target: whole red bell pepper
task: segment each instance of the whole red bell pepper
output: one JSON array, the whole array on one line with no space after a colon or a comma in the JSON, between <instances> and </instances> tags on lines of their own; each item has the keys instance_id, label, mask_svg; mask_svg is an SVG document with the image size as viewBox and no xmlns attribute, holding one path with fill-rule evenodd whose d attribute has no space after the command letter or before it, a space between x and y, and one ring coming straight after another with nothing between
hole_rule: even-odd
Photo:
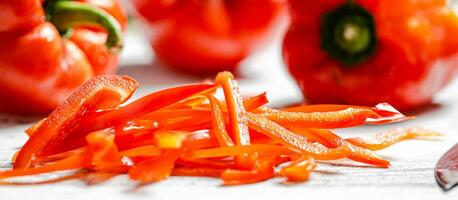
<instances>
[{"instance_id":1,"label":"whole red bell pepper","mask_svg":"<svg viewBox=\"0 0 458 200\"><path fill-rule=\"evenodd\" d=\"M49 112L62 102L77 87L95 75L111 73L117 68L117 54L122 45L122 30L126 23L126 18L118 0L109 1L89 0L71 1L67 0L1 0L0 5L0 112L23 114L40 114Z\"/></svg>"},{"instance_id":2,"label":"whole red bell pepper","mask_svg":"<svg viewBox=\"0 0 458 200\"><path fill-rule=\"evenodd\" d=\"M423 1L419 0L326 0L319 1L313 0L289 0L292 14L292 22L290 28L285 37L283 47L283 56L291 74L296 80L306 99L310 103L339 103L369 105L374 105L378 102L387 102L399 109L409 109L431 102L433 95L457 75L458 67L458 19L454 12L446 6L446 1L442 0Z\"/></svg>"},{"instance_id":3,"label":"whole red bell pepper","mask_svg":"<svg viewBox=\"0 0 458 200\"><path fill-rule=\"evenodd\" d=\"M139 14L145 18L150 27L150 36L151 44L158 58L170 66L186 71L197 73L205 73L226 70L234 70L237 64L245 58L270 37L281 20L286 18L286 0L213 0L209 1L195 0L177 0L173 1L157 0L134 0L134 4Z\"/></svg>"}]
</instances>

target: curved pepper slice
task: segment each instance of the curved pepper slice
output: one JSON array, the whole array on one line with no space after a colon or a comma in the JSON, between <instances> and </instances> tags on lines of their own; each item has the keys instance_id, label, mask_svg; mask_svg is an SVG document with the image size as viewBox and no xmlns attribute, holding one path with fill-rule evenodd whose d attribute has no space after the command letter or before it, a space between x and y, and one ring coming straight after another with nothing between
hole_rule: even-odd
<instances>
[{"instance_id":1,"label":"curved pepper slice","mask_svg":"<svg viewBox=\"0 0 458 200\"><path fill-rule=\"evenodd\" d=\"M226 130L225 124L225 120L223 112L219 100L212 96L207 97L209 98L210 104L212 108L212 112L213 132L214 134L221 146L232 146L234 145L231 139Z\"/></svg>"},{"instance_id":2,"label":"curved pepper slice","mask_svg":"<svg viewBox=\"0 0 458 200\"><path fill-rule=\"evenodd\" d=\"M14 168L19 168L30 167L39 156L44 152L66 138L70 134L69 130L73 128L81 118L84 118L84 114L88 112L100 109L106 109L115 108L128 99L138 86L136 81L126 76L115 76L107 75L97 77L87 82L79 88L61 105L52 112L35 132L21 149L14 164Z\"/></svg>"},{"instance_id":3,"label":"curved pepper slice","mask_svg":"<svg viewBox=\"0 0 458 200\"><path fill-rule=\"evenodd\" d=\"M362 147L366 149L375 150L380 150L392 145L400 141L419 137L423 137L440 136L441 134L436 132L427 130L422 128L415 127L413 128L400 128L396 129L386 132L380 133L370 138L363 138L359 137L344 139L348 142L356 146Z\"/></svg>"},{"instance_id":4,"label":"curved pepper slice","mask_svg":"<svg viewBox=\"0 0 458 200\"><path fill-rule=\"evenodd\" d=\"M307 181L309 178L310 173L315 169L316 165L315 160L309 157L303 157L301 158L293 161L287 166L281 169L279 173L283 176L287 178L288 181L295 182L300 182Z\"/></svg>"}]
</instances>

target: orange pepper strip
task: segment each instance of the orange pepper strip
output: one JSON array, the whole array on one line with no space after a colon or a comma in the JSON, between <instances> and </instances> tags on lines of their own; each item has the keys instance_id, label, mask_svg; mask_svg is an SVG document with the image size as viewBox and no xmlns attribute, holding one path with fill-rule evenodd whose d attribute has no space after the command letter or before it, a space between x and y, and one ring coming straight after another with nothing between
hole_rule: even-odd
<instances>
[{"instance_id":1,"label":"orange pepper strip","mask_svg":"<svg viewBox=\"0 0 458 200\"><path fill-rule=\"evenodd\" d=\"M250 140L249 133L247 123L247 119L244 115L245 113L245 109L243 104L243 100L238 90L238 85L234 78L232 74L228 72L220 72L215 79L215 83L222 85L227 106L229 114L229 118L231 123L233 134L234 140L237 145L250 145Z\"/></svg>"},{"instance_id":2,"label":"orange pepper strip","mask_svg":"<svg viewBox=\"0 0 458 200\"><path fill-rule=\"evenodd\" d=\"M52 172L76 169L86 168L91 166L90 156L87 151L85 153L74 155L63 159L58 161L47 163L47 164L31 168L23 168L13 169L9 171L4 171L0 172L0 179L10 178L13 177L33 175Z\"/></svg>"},{"instance_id":3,"label":"orange pepper strip","mask_svg":"<svg viewBox=\"0 0 458 200\"><path fill-rule=\"evenodd\" d=\"M227 169L220 175L224 182L224 185L236 185L254 183L266 180L274 176L274 172L275 160L274 158L264 157L260 156L260 158L257 158L255 164L255 168L251 170L245 170Z\"/></svg>"},{"instance_id":4,"label":"orange pepper strip","mask_svg":"<svg viewBox=\"0 0 458 200\"><path fill-rule=\"evenodd\" d=\"M355 161L373 165L379 167L386 168L390 166L390 162L389 161L382 158L377 155L372 151L361 147L356 146L348 142L344 141L343 142L342 146L346 147L351 150L351 154L348 158Z\"/></svg>"},{"instance_id":5,"label":"orange pepper strip","mask_svg":"<svg viewBox=\"0 0 458 200\"><path fill-rule=\"evenodd\" d=\"M172 175L177 176L187 176L206 177L220 177L221 175L224 171L223 169L205 168L191 168L179 167L175 167L172 172Z\"/></svg>"},{"instance_id":6,"label":"orange pepper strip","mask_svg":"<svg viewBox=\"0 0 458 200\"><path fill-rule=\"evenodd\" d=\"M4 181L0 181L0 185L8 185L13 186L11 185L18 186L25 186L36 185L49 184L56 183L69 180L77 179L85 176L85 174L83 173L78 172L71 174L55 178L45 180L29 182L22 182L24 181L18 182Z\"/></svg>"},{"instance_id":7,"label":"orange pepper strip","mask_svg":"<svg viewBox=\"0 0 458 200\"><path fill-rule=\"evenodd\" d=\"M158 158L150 158L142 161L138 163L131 167L128 173L130 178L138 181L142 184L145 184L160 181L169 177L174 167L176 161L182 153L182 149L174 149L172 150L165 150L162 155Z\"/></svg>"},{"instance_id":8,"label":"orange pepper strip","mask_svg":"<svg viewBox=\"0 0 458 200\"><path fill-rule=\"evenodd\" d=\"M193 85L181 86L167 89L150 94L139 99L125 106L107 113L91 120L84 126L81 127L85 130L99 130L105 128L141 117L147 114L160 109L178 102L185 99L193 96L199 93L215 87L214 85L206 84L199 84Z\"/></svg>"},{"instance_id":9,"label":"orange pepper strip","mask_svg":"<svg viewBox=\"0 0 458 200\"><path fill-rule=\"evenodd\" d=\"M329 148L333 148L344 147L350 149L351 153L348 158L355 161L373 165L380 167L387 167L390 165L388 161L380 157L373 152L367 149L359 147L347 142L342 140L339 136L335 134L331 131L326 129L308 129L292 128L298 131L300 131L295 133L303 135L309 140L315 140L320 143Z\"/></svg>"},{"instance_id":10,"label":"orange pepper strip","mask_svg":"<svg viewBox=\"0 0 458 200\"><path fill-rule=\"evenodd\" d=\"M344 110L325 112L310 112L312 113L294 112L282 111L273 109L263 108L264 112L259 115L267 118L277 123L290 127L317 128L326 129L340 128L351 127L365 124L367 118L376 118L379 116L375 112L369 109L361 108L348 108Z\"/></svg>"},{"instance_id":11,"label":"orange pepper strip","mask_svg":"<svg viewBox=\"0 0 458 200\"><path fill-rule=\"evenodd\" d=\"M246 112L243 103L242 97L239 92L238 85L237 81L234 80L234 76L229 72L221 72L217 74L215 79L215 83L221 85L223 89L229 116L231 126L232 136L234 141L236 145L250 145L250 137L248 127L248 121L245 114ZM252 160L254 159L249 158L249 155L240 155L236 157L236 165L245 168L251 168L253 165Z\"/></svg>"},{"instance_id":12,"label":"orange pepper strip","mask_svg":"<svg viewBox=\"0 0 458 200\"><path fill-rule=\"evenodd\" d=\"M277 145L255 144L244 146L230 146L214 148L203 149L199 149L187 152L186 157L195 158L209 158L220 157L235 156L239 155L256 153L264 155L286 155L299 154L299 152L282 146Z\"/></svg>"},{"instance_id":13,"label":"orange pepper strip","mask_svg":"<svg viewBox=\"0 0 458 200\"><path fill-rule=\"evenodd\" d=\"M292 112L309 113L318 113L341 112L355 110L359 110L359 112L363 112L365 110L367 111L364 121L367 124L375 124L377 125L402 121L414 118L413 116L409 117L404 115L390 105L386 103L382 103L372 107L361 106L339 105L328 104L320 105L310 105L294 107L283 109L282 111L288 112ZM278 111L271 109L265 109L265 111L273 113L278 112ZM326 128L343 128L341 127L323 127ZM366 110L370 110L374 113L372 113ZM313 128L321 128L319 127L310 127ZM363 125L361 124L354 124L357 125ZM358 117L364 117L363 115Z\"/></svg>"},{"instance_id":14,"label":"orange pepper strip","mask_svg":"<svg viewBox=\"0 0 458 200\"><path fill-rule=\"evenodd\" d=\"M190 158L180 158L176 163L180 166L186 167L189 168L207 168L222 169L233 168L233 163L232 161L220 160L200 159Z\"/></svg>"},{"instance_id":15,"label":"orange pepper strip","mask_svg":"<svg viewBox=\"0 0 458 200\"><path fill-rule=\"evenodd\" d=\"M199 107L197 106L207 105L209 104L205 104L207 100L206 96L210 95L214 95L220 87L214 87L212 88L196 94L195 95L180 102L167 106L161 110L165 110L184 109L191 109Z\"/></svg>"},{"instance_id":16,"label":"orange pepper strip","mask_svg":"<svg viewBox=\"0 0 458 200\"><path fill-rule=\"evenodd\" d=\"M142 146L126 150L120 152L121 155L124 156L130 157L147 156L157 156L161 155L162 151L162 150L152 145L145 145L147 146Z\"/></svg>"},{"instance_id":17,"label":"orange pepper strip","mask_svg":"<svg viewBox=\"0 0 458 200\"><path fill-rule=\"evenodd\" d=\"M389 104L387 103L380 103L375 106L375 107L371 109L379 115L379 117L375 118L368 118L366 121L367 124L373 124L377 125L391 123L403 121L416 118L414 117L416 116L406 116L401 113Z\"/></svg>"},{"instance_id":18,"label":"orange pepper strip","mask_svg":"<svg viewBox=\"0 0 458 200\"><path fill-rule=\"evenodd\" d=\"M122 158L114 141L115 136L113 129L107 129L105 130L93 132L87 135L86 139L88 143L88 149L91 154L91 162L92 166L91 168L97 171L124 171L126 166L125 167L122 161Z\"/></svg>"},{"instance_id":19,"label":"orange pepper strip","mask_svg":"<svg viewBox=\"0 0 458 200\"><path fill-rule=\"evenodd\" d=\"M312 129L296 127L287 128L295 133L306 137L309 142L318 142L329 148L335 148L341 145L342 143L342 138L335 134L331 131L327 129Z\"/></svg>"},{"instance_id":20,"label":"orange pepper strip","mask_svg":"<svg viewBox=\"0 0 458 200\"><path fill-rule=\"evenodd\" d=\"M213 132L216 138L221 146L233 146L234 144L231 139L226 130L225 123L224 114L221 108L221 106L220 102L216 98L212 96L208 96L209 101L212 108L212 114Z\"/></svg>"},{"instance_id":21,"label":"orange pepper strip","mask_svg":"<svg viewBox=\"0 0 458 200\"><path fill-rule=\"evenodd\" d=\"M86 151L87 151L87 146L86 146L76 149L75 149L57 154L41 157L36 160L36 163L39 164L43 163L52 162L76 155L77 154L81 154Z\"/></svg>"},{"instance_id":22,"label":"orange pepper strip","mask_svg":"<svg viewBox=\"0 0 458 200\"><path fill-rule=\"evenodd\" d=\"M292 161L289 165L285 167L280 170L279 174L287 178L288 181L295 182L303 182L308 180L309 178L310 173L315 169L316 165L314 159L306 156L301 158L297 160Z\"/></svg>"},{"instance_id":23,"label":"orange pepper strip","mask_svg":"<svg viewBox=\"0 0 458 200\"><path fill-rule=\"evenodd\" d=\"M178 149L182 147L183 143L185 140L188 133L183 131L165 130L159 130L154 133L154 138L153 138L155 146L161 149Z\"/></svg>"},{"instance_id":24,"label":"orange pepper strip","mask_svg":"<svg viewBox=\"0 0 458 200\"><path fill-rule=\"evenodd\" d=\"M179 118L189 117L204 118L210 118L210 114L211 115L209 110L199 109L176 109L172 110L168 109L166 110L161 110L152 112L145 115L140 118L140 119L159 120Z\"/></svg>"},{"instance_id":25,"label":"orange pepper strip","mask_svg":"<svg viewBox=\"0 0 458 200\"><path fill-rule=\"evenodd\" d=\"M30 137L34 134L43 123L46 119L47 118L45 118L41 119L41 120L37 122L29 128L25 130L26 134Z\"/></svg>"},{"instance_id":26,"label":"orange pepper strip","mask_svg":"<svg viewBox=\"0 0 458 200\"><path fill-rule=\"evenodd\" d=\"M282 111L295 112L305 112L309 113L314 112L327 112L344 110L352 107L355 108L360 106L341 105L337 104L319 104L315 105L306 105L291 107L281 109ZM368 107L362 107L365 108L370 108Z\"/></svg>"},{"instance_id":27,"label":"orange pepper strip","mask_svg":"<svg viewBox=\"0 0 458 200\"><path fill-rule=\"evenodd\" d=\"M218 141L213 137L210 134L206 133L197 132L194 132L190 135L188 135L185 141L185 145L188 150L192 150L204 148L208 148L219 147Z\"/></svg>"},{"instance_id":28,"label":"orange pepper strip","mask_svg":"<svg viewBox=\"0 0 458 200\"><path fill-rule=\"evenodd\" d=\"M372 150L380 150L392 145L403 140L411 139L419 137L440 136L441 134L436 132L430 131L422 128L414 127L412 128L398 128L390 131L377 134L373 137L369 138L361 138L359 137L344 139L348 142L354 145L364 148Z\"/></svg>"},{"instance_id":29,"label":"orange pepper strip","mask_svg":"<svg viewBox=\"0 0 458 200\"><path fill-rule=\"evenodd\" d=\"M251 128L272 138L276 140L280 143L290 148L299 150L306 155L308 155L318 160L330 160L344 158L350 155L351 151L347 147L342 145L336 148L330 149L320 144L307 142L303 136L298 135L275 123L262 116L251 113L247 113L250 128Z\"/></svg>"},{"instance_id":30,"label":"orange pepper strip","mask_svg":"<svg viewBox=\"0 0 458 200\"><path fill-rule=\"evenodd\" d=\"M246 110L249 111L256 109L268 103L269 102L267 98L266 92L263 93L256 96L250 97L243 100L243 103Z\"/></svg>"}]
</instances>

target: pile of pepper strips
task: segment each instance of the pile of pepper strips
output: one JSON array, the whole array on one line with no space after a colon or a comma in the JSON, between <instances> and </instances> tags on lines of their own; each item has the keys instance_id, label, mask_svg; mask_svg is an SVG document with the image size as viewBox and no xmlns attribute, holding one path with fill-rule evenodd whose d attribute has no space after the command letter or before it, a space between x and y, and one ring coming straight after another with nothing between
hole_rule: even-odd
<instances>
[{"instance_id":1,"label":"pile of pepper strips","mask_svg":"<svg viewBox=\"0 0 458 200\"><path fill-rule=\"evenodd\" d=\"M152 93L128 104L120 105L128 99L138 86L136 81L126 76L106 75L93 78L78 89L46 118L38 122L26 131L30 138L13 158L14 166L11 170L0 172L0 178L3 184L19 184L8 178L69 170L74 170L70 175L43 182L47 183L76 178L80 178L95 183L103 181L120 174L125 174L142 185L163 180L170 176L205 176L222 178L225 185L244 184L258 182L278 176L284 177L289 181L306 181L316 165L316 161L341 159L345 158L377 167L389 167L389 161L375 154L373 150L382 149L402 140L418 137L436 136L441 134L419 128L401 128L376 135L371 138L343 138L333 133L332 129L358 126L366 124L385 124L409 119L387 104L380 104L374 107L338 105L309 105L287 108L280 110L266 107L267 100L266 93L246 98L240 95L237 82L229 72L222 72L217 75L214 84L199 84L176 87Z\"/></svg>"}]
</instances>

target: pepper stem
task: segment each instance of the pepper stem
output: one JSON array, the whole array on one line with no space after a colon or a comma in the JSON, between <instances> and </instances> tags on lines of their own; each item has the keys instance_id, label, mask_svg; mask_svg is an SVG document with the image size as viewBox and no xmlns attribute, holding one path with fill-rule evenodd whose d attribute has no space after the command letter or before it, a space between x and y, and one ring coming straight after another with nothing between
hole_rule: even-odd
<instances>
[{"instance_id":1,"label":"pepper stem","mask_svg":"<svg viewBox=\"0 0 458 200\"><path fill-rule=\"evenodd\" d=\"M87 25L93 25L101 27L108 33L107 39L105 44L111 51L115 52L119 52L123 44L121 27L117 20L105 11L99 8L80 2L60 0L50 0L47 4L46 8L47 16L48 20L52 22L58 29L59 31L64 32L76 26Z\"/></svg>"},{"instance_id":2,"label":"pepper stem","mask_svg":"<svg viewBox=\"0 0 458 200\"><path fill-rule=\"evenodd\" d=\"M375 50L376 43L377 39L375 29L375 24L372 15L362 7L351 1L327 13L323 17L321 27L321 48L331 57L339 61L346 66L350 66L358 64L369 58Z\"/></svg>"}]
</instances>

